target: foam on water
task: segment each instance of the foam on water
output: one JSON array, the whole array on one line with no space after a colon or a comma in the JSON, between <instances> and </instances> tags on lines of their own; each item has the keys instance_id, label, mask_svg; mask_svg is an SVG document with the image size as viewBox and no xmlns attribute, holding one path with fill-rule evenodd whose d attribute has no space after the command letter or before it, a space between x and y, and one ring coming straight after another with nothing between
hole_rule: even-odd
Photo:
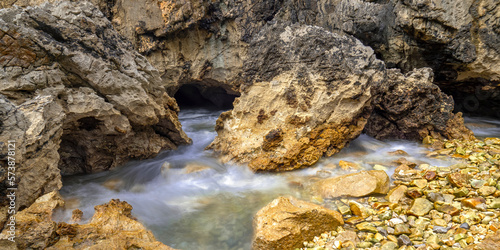
<instances>
[{"instance_id":1,"label":"foam on water","mask_svg":"<svg viewBox=\"0 0 500 250\"><path fill-rule=\"evenodd\" d=\"M341 160L356 162L366 169L372 169L375 164L391 166L393 161L404 156L388 154L393 151L402 150L408 153L407 160L417 163L425 163L436 166L451 166L455 161L427 158L428 149L421 146L417 143L404 141L382 142L368 136L362 135L341 152L330 158L324 159L313 167L293 172L277 174L254 174L244 166L222 164L204 149L216 136L214 129L215 122L221 111L195 109L181 111L179 118L188 136L193 139L193 144L173 151L162 153L154 159L132 162L111 171L90 175L66 177L61 193L68 203L66 210L56 211L55 220L70 221L72 209L78 208L84 212L84 222L89 220L94 212L94 206L108 202L113 198L128 201L133 207L132 213L154 233L157 239L174 248L189 249L249 249L252 235L252 217L262 207L277 197L283 195L290 195L307 200L312 196L291 182L306 182L322 170L329 170L333 175L344 174L338 168L332 171L327 165L336 164ZM471 119L466 120L476 125L475 132L487 136L500 136L500 122ZM195 164L209 167L208 169L186 173L184 167L188 164ZM170 168L161 168L165 162L170 163ZM388 174L392 174L394 167L389 167ZM487 123L487 128L479 124Z\"/></svg>"}]
</instances>

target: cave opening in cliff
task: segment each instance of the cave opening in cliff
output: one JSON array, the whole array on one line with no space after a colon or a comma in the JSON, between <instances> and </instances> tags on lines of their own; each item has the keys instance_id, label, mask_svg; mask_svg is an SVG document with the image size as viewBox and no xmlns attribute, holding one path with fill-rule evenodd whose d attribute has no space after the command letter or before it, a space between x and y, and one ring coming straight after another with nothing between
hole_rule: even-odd
<instances>
[{"instance_id":1,"label":"cave opening in cliff","mask_svg":"<svg viewBox=\"0 0 500 250\"><path fill-rule=\"evenodd\" d=\"M197 108L220 109L229 109L233 108L233 102L237 96L238 97L237 93L230 93L222 87L218 86L207 86L202 83L189 83L181 86L174 95L174 99L175 98L180 108Z\"/></svg>"},{"instance_id":2,"label":"cave opening in cliff","mask_svg":"<svg viewBox=\"0 0 500 250\"><path fill-rule=\"evenodd\" d=\"M438 83L442 91L447 94L452 96L455 103L455 108L454 112L461 112L468 116L482 116L494 118L500 118L500 89L496 86L500 86L500 82L488 81L481 79L473 79L476 81L469 81L460 83L446 84L440 84Z\"/></svg>"}]
</instances>

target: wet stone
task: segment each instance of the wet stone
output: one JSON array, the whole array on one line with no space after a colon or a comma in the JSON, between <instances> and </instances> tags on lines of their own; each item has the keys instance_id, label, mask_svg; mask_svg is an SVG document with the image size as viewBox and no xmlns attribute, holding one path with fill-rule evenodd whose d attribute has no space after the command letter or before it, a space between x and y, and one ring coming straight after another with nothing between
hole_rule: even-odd
<instances>
[{"instance_id":1,"label":"wet stone","mask_svg":"<svg viewBox=\"0 0 500 250\"><path fill-rule=\"evenodd\" d=\"M499 209L500 207L500 199L496 198L498 199L493 199L489 205L487 206L490 208L495 209Z\"/></svg>"},{"instance_id":2,"label":"wet stone","mask_svg":"<svg viewBox=\"0 0 500 250\"><path fill-rule=\"evenodd\" d=\"M390 241L385 243L381 246L381 248L379 249L384 250L393 250L397 249L398 245L394 242Z\"/></svg>"},{"instance_id":3,"label":"wet stone","mask_svg":"<svg viewBox=\"0 0 500 250\"><path fill-rule=\"evenodd\" d=\"M482 187L486 182L487 181L481 180L472 180L471 182L471 186L474 188L478 189Z\"/></svg>"},{"instance_id":4,"label":"wet stone","mask_svg":"<svg viewBox=\"0 0 500 250\"><path fill-rule=\"evenodd\" d=\"M356 228L361 231L367 231L372 233L376 233L378 232L374 224L367 222L363 222L361 223L356 225Z\"/></svg>"},{"instance_id":5,"label":"wet stone","mask_svg":"<svg viewBox=\"0 0 500 250\"><path fill-rule=\"evenodd\" d=\"M387 200L392 203L397 203L404 197L406 192L408 188L406 186L402 185L400 185L390 190L386 197Z\"/></svg>"},{"instance_id":6,"label":"wet stone","mask_svg":"<svg viewBox=\"0 0 500 250\"><path fill-rule=\"evenodd\" d=\"M414 202L410 210L409 209L409 214L411 214L417 216L422 216L426 215L429 211L433 209L433 204L428 200L424 198L416 198Z\"/></svg>"},{"instance_id":7,"label":"wet stone","mask_svg":"<svg viewBox=\"0 0 500 250\"><path fill-rule=\"evenodd\" d=\"M442 194L440 193L439 193L432 192L427 194L428 199L433 202L439 201L443 201L444 203L444 198Z\"/></svg>"},{"instance_id":8,"label":"wet stone","mask_svg":"<svg viewBox=\"0 0 500 250\"><path fill-rule=\"evenodd\" d=\"M448 181L454 186L457 187L463 187L467 185L467 174L459 173L452 173L447 176Z\"/></svg>"},{"instance_id":9,"label":"wet stone","mask_svg":"<svg viewBox=\"0 0 500 250\"><path fill-rule=\"evenodd\" d=\"M404 235L400 235L397 239L399 247L400 246L411 246L412 244L412 243L409 237L403 234Z\"/></svg>"},{"instance_id":10,"label":"wet stone","mask_svg":"<svg viewBox=\"0 0 500 250\"><path fill-rule=\"evenodd\" d=\"M423 177L427 180L430 181L435 179L437 175L435 171L427 171L424 175Z\"/></svg>"},{"instance_id":11,"label":"wet stone","mask_svg":"<svg viewBox=\"0 0 500 250\"><path fill-rule=\"evenodd\" d=\"M405 224L397 224L396 223L395 228L394 234L396 235L407 234L411 234L410 228Z\"/></svg>"},{"instance_id":12,"label":"wet stone","mask_svg":"<svg viewBox=\"0 0 500 250\"><path fill-rule=\"evenodd\" d=\"M494 194L497 189L494 187L488 186L484 186L482 187L478 190L478 191L481 196L488 196Z\"/></svg>"},{"instance_id":13,"label":"wet stone","mask_svg":"<svg viewBox=\"0 0 500 250\"><path fill-rule=\"evenodd\" d=\"M449 230L448 228L440 226L434 226L433 231L434 233L438 233L443 234L448 232Z\"/></svg>"},{"instance_id":14,"label":"wet stone","mask_svg":"<svg viewBox=\"0 0 500 250\"><path fill-rule=\"evenodd\" d=\"M480 197L475 197L473 198L467 198L461 201L462 205L466 207L473 208L477 208L477 206L486 202L484 198Z\"/></svg>"}]
</instances>

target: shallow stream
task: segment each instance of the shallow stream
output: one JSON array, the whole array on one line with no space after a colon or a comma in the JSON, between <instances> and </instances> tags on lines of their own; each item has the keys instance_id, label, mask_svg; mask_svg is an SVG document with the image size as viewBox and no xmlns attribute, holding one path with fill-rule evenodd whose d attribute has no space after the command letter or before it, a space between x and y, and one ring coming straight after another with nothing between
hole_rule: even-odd
<instances>
[{"instance_id":1,"label":"shallow stream","mask_svg":"<svg viewBox=\"0 0 500 250\"><path fill-rule=\"evenodd\" d=\"M385 165L390 176L394 169L391 162L403 156L389 153L400 149L408 153L407 159L418 164L425 163L436 166L448 166L454 164L454 160L442 160L425 157L429 150L418 143L403 141L382 142L365 135L360 136L341 152L333 157L323 160L314 167L298 171L278 174L254 174L245 167L219 163L217 159L203 149L217 136L214 130L215 122L221 111L214 111L199 109L190 109L180 111L179 118L184 130L193 141L192 145L180 147L178 150L162 153L154 159L132 162L111 171L89 175L64 177L61 193L67 202L65 210L57 211L55 220L70 222L72 209L78 208L84 212L83 222L89 221L94 212L94 206L108 202L112 199L125 200L133 206L133 215L149 229L153 231L158 240L172 247L180 249L250 249L252 234L252 217L261 208L278 196L289 195L310 201L317 201L307 190L307 185L321 178L347 173L338 168L332 168L341 160L355 162L365 169L372 169L375 164ZM500 121L496 120L473 118L466 118L466 123L478 137L500 137Z\"/></svg>"}]
</instances>

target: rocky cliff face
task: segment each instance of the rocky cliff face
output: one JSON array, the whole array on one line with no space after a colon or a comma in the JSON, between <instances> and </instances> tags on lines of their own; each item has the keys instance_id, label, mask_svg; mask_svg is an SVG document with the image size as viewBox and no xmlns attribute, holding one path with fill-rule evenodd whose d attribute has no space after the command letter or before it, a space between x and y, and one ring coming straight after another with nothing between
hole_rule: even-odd
<instances>
[{"instance_id":1,"label":"rocky cliff face","mask_svg":"<svg viewBox=\"0 0 500 250\"><path fill-rule=\"evenodd\" d=\"M241 70L247 54L248 44L264 25L270 20L320 26L330 31L353 35L367 45L373 48L378 57L384 61L389 68L400 68L405 74L415 68L428 67L434 69L436 82L450 94L454 95L458 110L500 116L492 109L500 104L500 90L497 85L500 80L500 69L497 63L500 59L498 19L499 3L493 0L471 0L459 2L447 0L417 1L394 0L380 1L350 0L308 0L242 1L225 0L215 1L178 1L156 0L143 1L121 0L114 1L92 0L108 17L119 32L133 42L136 48L147 57L162 75L162 83L173 95L182 84L196 82L202 85L222 86L229 93L234 94L238 92ZM37 4L39 0L12 0L4 3L4 8L14 3L23 6Z\"/></svg>"},{"instance_id":2,"label":"rocky cliff face","mask_svg":"<svg viewBox=\"0 0 500 250\"><path fill-rule=\"evenodd\" d=\"M131 159L151 157L163 149L172 149L179 145L189 143L190 139L183 132L177 118L178 107L174 99L168 96L160 85L160 78L157 70L112 28L111 24L99 10L87 2L72 3L60 2L55 5L45 4L39 7L0 9L0 88L1 134L2 142L16 140L17 171L15 184L19 189L17 208L26 208L39 196L61 187L60 174L90 173L110 169ZM7 186L6 173L2 173L2 185ZM7 145L3 143L1 150L7 153ZM6 161L6 155L2 155L2 161Z\"/></svg>"}]
</instances>

